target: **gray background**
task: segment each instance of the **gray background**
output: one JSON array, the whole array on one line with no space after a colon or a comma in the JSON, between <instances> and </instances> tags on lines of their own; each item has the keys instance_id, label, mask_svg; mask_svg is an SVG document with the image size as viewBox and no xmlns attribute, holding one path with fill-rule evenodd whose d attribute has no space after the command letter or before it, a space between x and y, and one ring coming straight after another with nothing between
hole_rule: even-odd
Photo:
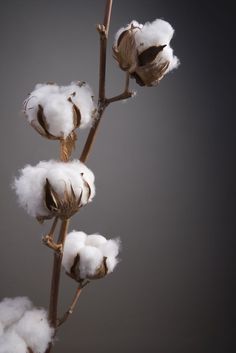
<instances>
[{"instance_id":1,"label":"gray background","mask_svg":"<svg viewBox=\"0 0 236 353\"><path fill-rule=\"evenodd\" d=\"M106 113L88 164L96 175L97 194L93 202L74 217L71 226L89 233L96 232L112 237L121 237L123 246L120 264L112 275L87 287L82 296L77 310L60 332L55 352L113 353L231 353L235 352L233 336L235 328L235 318L233 313L233 234L235 227L233 194L235 190L234 157L235 122L233 118L234 58L231 48L233 44L233 13L229 2L201 1L154 1L114 0L108 56L107 89L109 96L121 92L124 75L117 67L111 55L112 37L116 30L133 19L143 22L160 17L169 21L176 30L172 45L181 61L179 69L165 77L158 88L141 88L132 83L138 93L136 99L111 106ZM28 295L36 305L47 307L52 260L52 252L41 245L41 236L47 232L50 223L41 226L18 207L10 184L19 169L27 163L35 164L40 160L58 157L58 144L42 138L28 126L21 112L22 102L35 83L49 81L65 84L78 79L88 81L97 93L98 78L98 37L94 25L102 20L105 1L79 0L58 1L12 0L1 4L0 25L1 65L1 130L1 198L1 247L0 266L1 284L0 297ZM76 285L63 275L60 303L61 313L66 309ZM77 158L87 132L80 133L79 144L74 154Z\"/></svg>"}]
</instances>

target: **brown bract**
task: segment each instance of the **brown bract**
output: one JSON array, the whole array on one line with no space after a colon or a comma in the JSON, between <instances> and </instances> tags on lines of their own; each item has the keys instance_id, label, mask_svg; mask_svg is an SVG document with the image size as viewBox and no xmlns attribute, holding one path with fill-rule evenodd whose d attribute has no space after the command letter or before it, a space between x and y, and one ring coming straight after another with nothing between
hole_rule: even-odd
<instances>
[{"instance_id":1,"label":"brown bract","mask_svg":"<svg viewBox=\"0 0 236 353\"><path fill-rule=\"evenodd\" d=\"M113 55L122 70L132 72L135 67L136 67L137 63L137 52L135 38L135 34L137 30L141 30L137 27L131 26L131 28L122 32L119 37L115 46L113 46Z\"/></svg>"}]
</instances>

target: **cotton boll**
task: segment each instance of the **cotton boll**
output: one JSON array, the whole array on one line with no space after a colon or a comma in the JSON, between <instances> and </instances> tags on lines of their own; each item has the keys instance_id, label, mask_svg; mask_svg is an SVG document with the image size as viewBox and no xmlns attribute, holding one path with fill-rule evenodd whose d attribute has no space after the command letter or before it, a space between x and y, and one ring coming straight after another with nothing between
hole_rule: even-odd
<instances>
[{"instance_id":1,"label":"cotton boll","mask_svg":"<svg viewBox=\"0 0 236 353\"><path fill-rule=\"evenodd\" d=\"M17 194L20 205L25 208L28 214L34 217L45 219L54 217L55 216L71 217L81 206L86 204L91 201L95 194L94 175L84 164L77 160L65 163L52 160L47 162L43 161L34 166L27 166L20 171L20 176L14 180L13 187ZM49 207L50 197L51 192L57 193L57 204L53 203L52 208ZM65 193L69 194L71 199L68 203ZM79 201L82 192L82 197L79 204Z\"/></svg>"},{"instance_id":2,"label":"cotton boll","mask_svg":"<svg viewBox=\"0 0 236 353\"><path fill-rule=\"evenodd\" d=\"M44 353L48 345L51 341L53 337L54 331L49 325L47 317L47 312L42 309L34 309L30 311L27 311L17 324L16 324L14 328L17 334L26 342L27 346L31 348L34 353Z\"/></svg>"},{"instance_id":3,"label":"cotton boll","mask_svg":"<svg viewBox=\"0 0 236 353\"><path fill-rule=\"evenodd\" d=\"M17 297L15 298L4 298L0 303L0 317L1 323L3 327L7 327L11 325L22 317L26 310L27 310L31 309L32 305L31 301L26 297Z\"/></svg>"},{"instance_id":4,"label":"cotton boll","mask_svg":"<svg viewBox=\"0 0 236 353\"><path fill-rule=\"evenodd\" d=\"M22 338L13 330L10 330L6 332L1 336L0 337L0 353L28 353L27 345L26 344Z\"/></svg>"},{"instance_id":5,"label":"cotton boll","mask_svg":"<svg viewBox=\"0 0 236 353\"><path fill-rule=\"evenodd\" d=\"M24 111L29 123L43 136L52 139L64 139L71 138L75 139L74 130L79 127L84 128L92 124L96 108L93 98L93 92L88 84L79 82L77 83L72 83L68 86L60 86L49 84L38 84L25 101L24 104Z\"/></svg>"},{"instance_id":6,"label":"cotton boll","mask_svg":"<svg viewBox=\"0 0 236 353\"><path fill-rule=\"evenodd\" d=\"M74 260L77 255L83 246L85 246L85 243L87 236L84 232L82 232L73 231L67 235L65 240L63 256L62 260L62 264L65 269L69 274L72 266L73 266Z\"/></svg>"},{"instance_id":7,"label":"cotton boll","mask_svg":"<svg viewBox=\"0 0 236 353\"><path fill-rule=\"evenodd\" d=\"M79 254L80 258L79 262L80 276L82 278L86 278L92 276L96 274L96 272L102 264L103 260L103 256L100 250L94 247L90 246L85 246L80 250Z\"/></svg>"},{"instance_id":8,"label":"cotton boll","mask_svg":"<svg viewBox=\"0 0 236 353\"><path fill-rule=\"evenodd\" d=\"M107 242L107 240L104 236L97 234L91 234L93 235L88 235L86 241L86 245L94 246L95 247L99 247Z\"/></svg>"}]
</instances>

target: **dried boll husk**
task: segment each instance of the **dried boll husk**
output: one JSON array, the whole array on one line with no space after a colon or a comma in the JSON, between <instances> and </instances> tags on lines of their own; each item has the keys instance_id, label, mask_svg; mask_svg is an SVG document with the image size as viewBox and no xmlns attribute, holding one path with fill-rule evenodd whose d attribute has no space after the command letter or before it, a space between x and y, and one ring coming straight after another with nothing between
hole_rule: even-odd
<instances>
[{"instance_id":1,"label":"dried boll husk","mask_svg":"<svg viewBox=\"0 0 236 353\"><path fill-rule=\"evenodd\" d=\"M113 55L115 59L116 59L118 63L120 68L125 71L132 72L134 71L137 65L137 60L138 60L137 56L137 52L135 38L135 34L140 28L136 25L133 23L131 23L130 28L124 30L118 37L116 45L113 46Z\"/></svg>"}]
</instances>

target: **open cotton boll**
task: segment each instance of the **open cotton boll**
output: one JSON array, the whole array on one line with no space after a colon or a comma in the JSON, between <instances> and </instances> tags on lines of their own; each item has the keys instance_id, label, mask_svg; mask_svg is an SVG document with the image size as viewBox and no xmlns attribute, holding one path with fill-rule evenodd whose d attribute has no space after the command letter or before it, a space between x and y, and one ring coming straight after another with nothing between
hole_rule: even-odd
<instances>
[{"instance_id":1,"label":"open cotton boll","mask_svg":"<svg viewBox=\"0 0 236 353\"><path fill-rule=\"evenodd\" d=\"M169 23L161 19L158 19L152 22L148 22L143 25L138 24L136 21L132 21L128 26L123 28L117 32L115 39L115 43L113 48L114 56L122 70L129 72L131 77L136 79L136 82L141 86L153 86L157 85L166 73L178 67L179 61L177 57L173 55L173 51L169 45L175 31ZM137 29L132 23L137 24L138 27Z\"/></svg>"},{"instance_id":2,"label":"open cotton boll","mask_svg":"<svg viewBox=\"0 0 236 353\"><path fill-rule=\"evenodd\" d=\"M96 274L97 271L101 265L103 261L103 257L102 253L98 248L90 246L84 246L79 252L80 259L79 262L80 276L85 279L91 277Z\"/></svg>"},{"instance_id":3,"label":"open cotton boll","mask_svg":"<svg viewBox=\"0 0 236 353\"><path fill-rule=\"evenodd\" d=\"M72 82L69 86L59 86L55 84L38 84L25 101L24 104L24 112L29 122L41 135L50 139L66 139L70 137L75 140L74 130L79 127L84 128L92 124L96 108L93 97L93 92L88 84L81 82L76 83Z\"/></svg>"},{"instance_id":4,"label":"open cotton boll","mask_svg":"<svg viewBox=\"0 0 236 353\"><path fill-rule=\"evenodd\" d=\"M27 346L31 348L34 353L44 353L48 346L48 345L52 340L54 332L54 329L50 327L47 317L47 312L43 309L32 309L34 310L27 311L14 327L15 332L26 342Z\"/></svg>"},{"instance_id":5,"label":"open cotton boll","mask_svg":"<svg viewBox=\"0 0 236 353\"><path fill-rule=\"evenodd\" d=\"M120 242L118 239L114 240L108 240L103 236L99 234L92 234L87 236L86 233L73 231L74 232L69 233L65 241L64 251L62 263L65 269L72 278L79 282L83 282L86 278L90 280L102 278L113 271L118 261L117 257L120 249Z\"/></svg>"},{"instance_id":6,"label":"open cotton boll","mask_svg":"<svg viewBox=\"0 0 236 353\"><path fill-rule=\"evenodd\" d=\"M73 231L67 235L65 241L63 254L62 263L63 266L68 273L70 273L71 267L73 266L74 260L77 255L83 246L85 246L85 243L87 236L84 232L82 232Z\"/></svg>"},{"instance_id":7,"label":"open cotton boll","mask_svg":"<svg viewBox=\"0 0 236 353\"><path fill-rule=\"evenodd\" d=\"M28 165L20 171L20 176L14 180L13 187L18 197L19 203L23 208L25 208L28 214L39 219L47 219L56 216L63 217L69 217L79 210L79 208L92 200L95 194L94 177L93 173L82 163L78 160L71 161L66 163L51 160L39 162L36 166ZM65 196L66 192L69 196Z\"/></svg>"},{"instance_id":8,"label":"open cotton boll","mask_svg":"<svg viewBox=\"0 0 236 353\"><path fill-rule=\"evenodd\" d=\"M26 310L27 310L31 309L32 305L31 301L26 297L18 297L14 298L4 298L0 303L0 321L3 327L7 327L11 325L22 317Z\"/></svg>"},{"instance_id":9,"label":"open cotton boll","mask_svg":"<svg viewBox=\"0 0 236 353\"><path fill-rule=\"evenodd\" d=\"M0 353L28 353L27 345L26 344L24 340L13 330L9 330L6 332L2 334L4 335L0 336Z\"/></svg>"}]
</instances>

